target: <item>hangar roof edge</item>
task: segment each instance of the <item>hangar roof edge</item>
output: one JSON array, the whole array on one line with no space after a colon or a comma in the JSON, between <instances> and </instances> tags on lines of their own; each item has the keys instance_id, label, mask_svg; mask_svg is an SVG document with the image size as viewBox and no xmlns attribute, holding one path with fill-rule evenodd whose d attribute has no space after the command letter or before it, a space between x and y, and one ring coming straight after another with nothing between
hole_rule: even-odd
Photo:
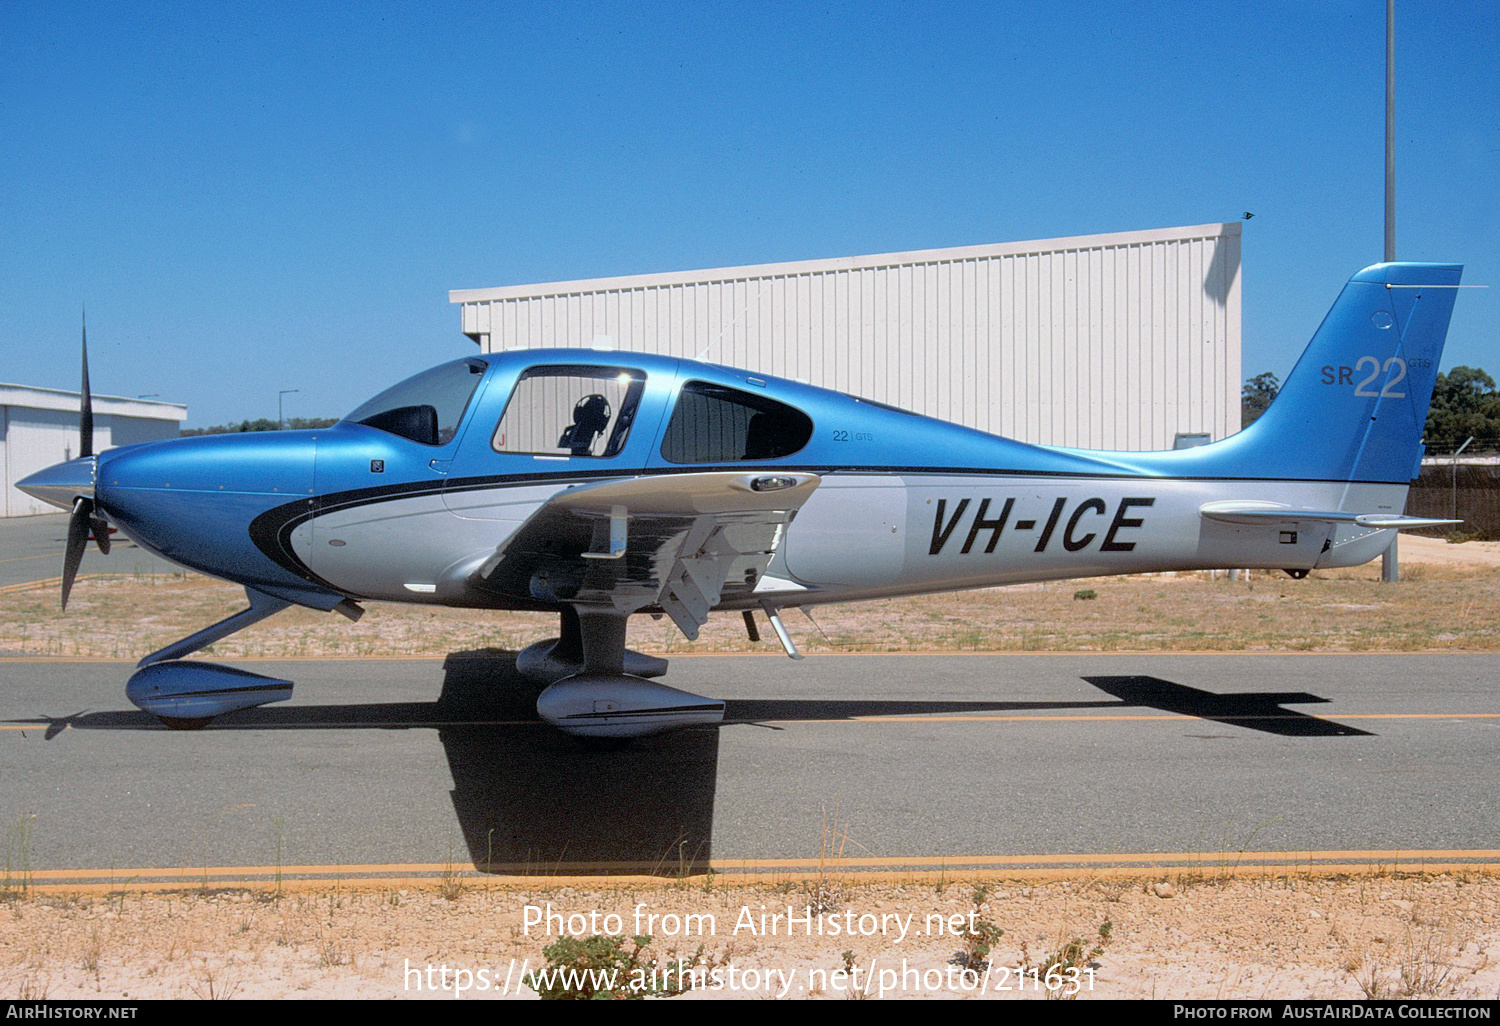
<instances>
[{"instance_id":1,"label":"hangar roof edge","mask_svg":"<svg viewBox=\"0 0 1500 1026\"><path fill-rule=\"evenodd\" d=\"M50 410L78 413L80 407L80 392L0 382L0 406ZM94 394L92 398L94 412L101 415L126 416L155 420L184 421L187 416L187 405L154 400Z\"/></svg>"},{"instance_id":2,"label":"hangar roof edge","mask_svg":"<svg viewBox=\"0 0 1500 1026\"><path fill-rule=\"evenodd\" d=\"M586 279L483 288L449 290L449 304L454 304L692 283L707 283L848 269L866 269L913 263L937 262L999 256L1127 246L1135 244L1239 236L1243 229L1238 221L1147 230L868 255Z\"/></svg>"}]
</instances>

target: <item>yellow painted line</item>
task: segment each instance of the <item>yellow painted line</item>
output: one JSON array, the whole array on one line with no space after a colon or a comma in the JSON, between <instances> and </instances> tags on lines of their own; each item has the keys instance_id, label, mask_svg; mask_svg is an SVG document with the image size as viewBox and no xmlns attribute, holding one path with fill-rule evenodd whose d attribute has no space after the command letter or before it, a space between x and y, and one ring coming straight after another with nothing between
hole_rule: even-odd
<instances>
[{"instance_id":1,"label":"yellow painted line","mask_svg":"<svg viewBox=\"0 0 1500 1026\"><path fill-rule=\"evenodd\" d=\"M1335 724L1350 720L1407 720L1500 719L1500 713L1387 713L1311 715L1286 714L1209 715L1171 714L1068 715L1016 715L1004 716L915 714L895 716L857 716L802 719L746 720L728 720L725 726L754 725L758 723L799 724L848 723L852 724L1002 722L1104 722L1179 721L1243 722L1315 720ZM398 727L406 729L493 726L543 726L543 721L527 719L506 720L416 721L393 720L371 721L349 721L331 720L324 724L295 724L242 722L230 725L230 729L253 730L302 729L383 729ZM47 730L51 723L0 723L0 730ZM64 723L64 729L77 729L73 723ZM302 707L286 706L288 710Z\"/></svg>"},{"instance_id":2,"label":"yellow painted line","mask_svg":"<svg viewBox=\"0 0 1500 1026\"><path fill-rule=\"evenodd\" d=\"M60 576L30 581L14 583L2 586L7 589L18 589L53 584L58 584L62 581ZM80 575L74 580L80 580L87 579L89 575Z\"/></svg>"},{"instance_id":3,"label":"yellow painted line","mask_svg":"<svg viewBox=\"0 0 1500 1026\"><path fill-rule=\"evenodd\" d=\"M58 879L95 879L115 877L126 879L149 878L197 878L223 876L327 875L400 874L455 872L468 870L468 864L398 864L351 865L220 866L212 867L142 868L133 869L32 871L33 878Z\"/></svg>"},{"instance_id":4,"label":"yellow painted line","mask_svg":"<svg viewBox=\"0 0 1500 1026\"><path fill-rule=\"evenodd\" d=\"M839 878L839 883L854 886L869 884L953 884L956 880L1011 882L1091 879L1123 879L1200 878L1210 880L1237 878L1426 876L1442 874L1500 875L1500 865L1489 863L1433 863L1401 867L1366 863L1298 866L1163 867L1152 873L1143 867L1052 868L991 870L870 871ZM15 889L38 895L110 894L195 890L247 890L262 893L384 889L434 890L451 882L437 876L417 877L371 877L347 879L217 880L184 879L176 882L36 883ZM826 881L828 875L816 872L735 874L731 880L700 874L682 877L629 874L578 876L457 873L452 881L464 890L533 892L546 888L586 890L662 889L704 885L711 879L721 886L781 885L792 882Z\"/></svg>"},{"instance_id":5,"label":"yellow painted line","mask_svg":"<svg viewBox=\"0 0 1500 1026\"><path fill-rule=\"evenodd\" d=\"M53 553L46 553L15 557L9 557L0 559L0 563L7 563L39 559L59 559L65 554L61 551Z\"/></svg>"},{"instance_id":6,"label":"yellow painted line","mask_svg":"<svg viewBox=\"0 0 1500 1026\"><path fill-rule=\"evenodd\" d=\"M1434 649L1398 650L1325 651L1231 650L1065 650L1026 651L1008 650L983 651L967 650L955 652L940 649L906 652L847 651L843 652L810 652L814 658L994 658L1068 657L1073 658L1108 657L1190 657L1217 656L1325 658L1353 658L1422 657L1460 655L1500 657L1500 650L1443 647ZM223 658L236 662L318 663L323 662L444 662L451 654L395 654L352 655L239 655ZM135 660L128 658L85 656L22 656L0 656L0 663L51 663L60 662L133 664ZM669 652L660 654L664 659L786 659L782 653L726 652ZM0 596L9 588L24 590L44 584L60 587L60 577L46 581L0 587ZM129 574L81 575L78 579L118 577L134 577Z\"/></svg>"},{"instance_id":7,"label":"yellow painted line","mask_svg":"<svg viewBox=\"0 0 1500 1026\"><path fill-rule=\"evenodd\" d=\"M1444 647L1434 649L1362 650L1327 649L1318 651L1263 649L1152 649L1147 650L1111 649L984 650L980 649L947 650L939 648L907 651L865 650L833 651L804 647L804 654L813 657L903 658L912 657L980 658L1059 656L1082 657L1148 656L1345 657L1428 656L1436 654L1495 654L1495 649L1469 649ZM720 657L787 658L779 648L772 651L686 651L657 653L668 659L687 659Z\"/></svg>"},{"instance_id":8,"label":"yellow painted line","mask_svg":"<svg viewBox=\"0 0 1500 1026\"><path fill-rule=\"evenodd\" d=\"M0 586L0 595L4 595L19 594L31 590L36 590L53 584L53 582L43 581L28 582L3 586Z\"/></svg>"},{"instance_id":9,"label":"yellow painted line","mask_svg":"<svg viewBox=\"0 0 1500 1026\"><path fill-rule=\"evenodd\" d=\"M1458 655L1500 657L1500 649L1468 649L1441 648L1420 650L1369 650L1357 652L1330 650L1322 652L1290 651L1149 650L1100 652L1096 650L960 652L936 650L903 653L854 651L813 653L815 658L895 658L924 657L957 659L974 658L1030 658L1038 656L1084 658L1103 656L1115 657L1208 656L1383 658L1394 656L1423 657ZM444 662L454 654L392 653L388 654L334 654L240 655L220 657L237 662L317 663L322 662ZM0 655L0 663L109 663L134 664L135 659L128 657L21 655ZM772 659L771 655L747 652L663 653L663 659ZM49 580L18 585L0 586L0 595L8 588L24 589L44 584L60 586L60 577ZM128 577L132 574L79 575L78 581L94 578ZM1221 697L1234 697L1232 692Z\"/></svg>"},{"instance_id":10,"label":"yellow painted line","mask_svg":"<svg viewBox=\"0 0 1500 1026\"><path fill-rule=\"evenodd\" d=\"M1053 722L1132 721L1208 720L1219 722L1282 720L1316 720L1333 723L1345 720L1366 719L1467 719L1500 718L1500 713L1427 713L1329 714L1325 716L1286 712L1269 714L1111 714L1089 715L1010 715L1006 716L913 714L894 716L860 716L825 719L775 720L765 722L788 723L853 722L868 723L975 722L1019 722L1028 721ZM1229 698L1234 696L1230 694L1219 697Z\"/></svg>"},{"instance_id":11,"label":"yellow painted line","mask_svg":"<svg viewBox=\"0 0 1500 1026\"><path fill-rule=\"evenodd\" d=\"M384 721L356 722L332 721L326 724L315 724L241 723L236 727L232 725L230 729L253 730L308 729L362 729L429 728L503 726L546 726L541 720L475 720L453 721L410 721L388 720ZM20 724L16 723L0 724L0 729L17 731L34 730L41 732L51 728L52 724L39 722ZM72 723L63 723L62 728L66 730L80 729ZM205 730L226 729L222 725L218 727L209 726Z\"/></svg>"},{"instance_id":12,"label":"yellow painted line","mask_svg":"<svg viewBox=\"0 0 1500 1026\"><path fill-rule=\"evenodd\" d=\"M219 655L223 660L237 663L445 663L448 655ZM40 664L45 663L116 663L122 666L135 666L136 658L121 658L116 655L0 655L0 663Z\"/></svg>"},{"instance_id":13,"label":"yellow painted line","mask_svg":"<svg viewBox=\"0 0 1500 1026\"><path fill-rule=\"evenodd\" d=\"M1457 873L1500 874L1500 852L1485 850L1188 853L1176 855L1076 855L866 859L804 860L712 860L710 871L741 884L827 879L831 874L848 883L951 881L956 879L1048 879L1201 875L1211 878L1290 875L1317 876L1402 873L1415 874ZM334 866L232 867L169 870L59 871L20 874L13 887L40 893L144 891L191 888L214 889L241 887L255 890L424 887L455 881L466 888L607 887L643 886L668 887L706 878L704 874L676 878L662 872L670 866L636 863L562 864L547 869L507 864L501 873L485 873L466 867L435 864L407 864Z\"/></svg>"},{"instance_id":14,"label":"yellow painted line","mask_svg":"<svg viewBox=\"0 0 1500 1026\"><path fill-rule=\"evenodd\" d=\"M77 575L76 581L108 579L124 579L144 581L165 582L176 581L184 585L199 587L210 584L228 587L236 587L229 583L187 571L178 574L154 572L150 573L140 573L132 571L119 571ZM19 590L47 585L55 586L61 584L61 576L56 576L43 579L0 585L0 592L10 589ZM42 557L18 557L28 559Z\"/></svg>"},{"instance_id":15,"label":"yellow painted line","mask_svg":"<svg viewBox=\"0 0 1500 1026\"><path fill-rule=\"evenodd\" d=\"M1500 718L1500 713L1420 713L1403 714L1389 713L1371 713L1369 714L1352 714L1335 717L1339 719L1429 719L1452 718Z\"/></svg>"},{"instance_id":16,"label":"yellow painted line","mask_svg":"<svg viewBox=\"0 0 1500 1026\"><path fill-rule=\"evenodd\" d=\"M1034 855L850 857L822 860L821 865L830 868L851 868L863 866L960 864L985 865L1011 865L1077 863L1166 862L1242 861L1247 859L1316 861L1360 859L1398 860L1431 858L1500 860L1500 849L1412 850L1382 850L1268 851L1157 853L1091 853ZM749 868L754 869L819 866L818 858L798 859L710 860L715 869Z\"/></svg>"},{"instance_id":17,"label":"yellow painted line","mask_svg":"<svg viewBox=\"0 0 1500 1026\"><path fill-rule=\"evenodd\" d=\"M16 593L45 587L52 588L59 588L63 579L59 576L50 578L0 586L0 595ZM75 579L75 583L79 582L109 578L133 577L129 574L80 574Z\"/></svg>"},{"instance_id":18,"label":"yellow painted line","mask_svg":"<svg viewBox=\"0 0 1500 1026\"><path fill-rule=\"evenodd\" d=\"M1271 851L1157 853L1096 853L1017 855L877 856L832 858L714 859L708 863L715 872L793 868L832 870L872 867L1065 865L1069 864L1136 865L1199 864L1213 862L1238 863L1253 861L1299 864L1336 861L1348 864L1353 860L1415 864L1427 859L1500 861L1500 849L1383 850ZM113 869L33 870L30 874L33 879L65 880L70 879L210 878L232 876L354 876L472 872L468 864L398 863L394 864L316 864ZM551 875L567 875L560 871L669 868L670 863L629 862L554 862ZM526 869L522 864L503 863L500 867ZM546 867L535 866L532 872L546 874Z\"/></svg>"},{"instance_id":19,"label":"yellow painted line","mask_svg":"<svg viewBox=\"0 0 1500 1026\"><path fill-rule=\"evenodd\" d=\"M136 660L124 659L113 657L65 656L14 656L10 657L0 657L0 664L12 663L20 665L68 664L112 664L134 666Z\"/></svg>"},{"instance_id":20,"label":"yellow painted line","mask_svg":"<svg viewBox=\"0 0 1500 1026\"><path fill-rule=\"evenodd\" d=\"M435 722L422 722L412 723L396 722L346 723L340 722L324 725L322 729L363 729L382 730L395 728L410 729L434 729L501 726L534 727L547 726L540 720L514 720L510 721L464 721L451 723ZM319 729L302 724L252 724L241 725L233 729L250 730ZM42 735L50 728L49 724L38 723L26 725L2 725L0 730L19 731L34 731ZM148 723L139 728L104 728L109 729L129 729L164 730L168 728ZM71 724L65 724L63 730L79 729ZM205 729L212 730L217 728L210 727Z\"/></svg>"}]
</instances>

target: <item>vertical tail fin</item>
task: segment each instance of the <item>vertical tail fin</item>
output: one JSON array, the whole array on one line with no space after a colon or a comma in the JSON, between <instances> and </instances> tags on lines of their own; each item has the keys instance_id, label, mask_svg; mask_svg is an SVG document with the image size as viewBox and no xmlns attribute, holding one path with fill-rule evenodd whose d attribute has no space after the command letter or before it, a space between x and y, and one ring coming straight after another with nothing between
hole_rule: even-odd
<instances>
[{"instance_id":1,"label":"vertical tail fin","mask_svg":"<svg viewBox=\"0 0 1500 1026\"><path fill-rule=\"evenodd\" d=\"M1356 274L1346 285L1272 404L1256 423L1224 443L1234 462L1252 470L1253 477L1405 483L1414 478L1421 456L1421 440L1462 268L1461 264L1389 263L1374 265Z\"/></svg>"}]
</instances>

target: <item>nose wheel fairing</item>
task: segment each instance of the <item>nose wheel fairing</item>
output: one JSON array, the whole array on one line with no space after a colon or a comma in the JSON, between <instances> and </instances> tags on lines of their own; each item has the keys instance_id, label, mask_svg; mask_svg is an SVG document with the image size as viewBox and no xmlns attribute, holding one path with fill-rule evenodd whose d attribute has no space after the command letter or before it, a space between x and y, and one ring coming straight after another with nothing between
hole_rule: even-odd
<instances>
[{"instance_id":1,"label":"nose wheel fairing","mask_svg":"<svg viewBox=\"0 0 1500 1026\"><path fill-rule=\"evenodd\" d=\"M212 663L187 661L184 657L291 606L290 601L247 588L249 607L143 658L127 684L126 693L131 702L144 711L157 716L173 729L193 729L204 726L215 716L291 698L294 683Z\"/></svg>"},{"instance_id":2,"label":"nose wheel fairing","mask_svg":"<svg viewBox=\"0 0 1500 1026\"><path fill-rule=\"evenodd\" d=\"M214 717L239 710L291 699L293 682L217 664L169 660L149 665L137 671L127 684L127 697L139 708L160 718L171 727L204 726Z\"/></svg>"}]
</instances>

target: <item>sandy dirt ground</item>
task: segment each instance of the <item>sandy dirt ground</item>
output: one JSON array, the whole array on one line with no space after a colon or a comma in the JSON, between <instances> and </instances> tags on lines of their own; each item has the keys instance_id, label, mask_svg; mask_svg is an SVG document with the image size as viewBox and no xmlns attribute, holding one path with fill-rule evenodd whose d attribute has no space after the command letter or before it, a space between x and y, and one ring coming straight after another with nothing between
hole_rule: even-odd
<instances>
[{"instance_id":1,"label":"sandy dirt ground","mask_svg":"<svg viewBox=\"0 0 1500 1026\"><path fill-rule=\"evenodd\" d=\"M1010 998L1076 1000L1096 998L1435 998L1490 1001L1500 997L1500 880L1451 876L1403 877L1388 874L1339 878L1087 879L1039 883L993 882L983 894L970 882L855 885L831 880L738 887L707 881L597 889L235 891L15 899L0 907L0 997L57 999L283 997L534 998L547 981L531 974L550 967L545 949L570 930L617 940L625 971L614 979L619 992L653 983L690 999ZM987 956L973 947L988 926L1001 930ZM632 960L637 932L653 938ZM609 964L572 959L574 969Z\"/></svg>"},{"instance_id":2,"label":"sandy dirt ground","mask_svg":"<svg viewBox=\"0 0 1500 1026\"><path fill-rule=\"evenodd\" d=\"M1451 544L1440 538L1431 538L1405 534L1400 540L1398 550L1398 559L1402 564L1413 563L1450 566L1500 567L1500 542L1490 541L1471 541L1458 544Z\"/></svg>"}]
</instances>

